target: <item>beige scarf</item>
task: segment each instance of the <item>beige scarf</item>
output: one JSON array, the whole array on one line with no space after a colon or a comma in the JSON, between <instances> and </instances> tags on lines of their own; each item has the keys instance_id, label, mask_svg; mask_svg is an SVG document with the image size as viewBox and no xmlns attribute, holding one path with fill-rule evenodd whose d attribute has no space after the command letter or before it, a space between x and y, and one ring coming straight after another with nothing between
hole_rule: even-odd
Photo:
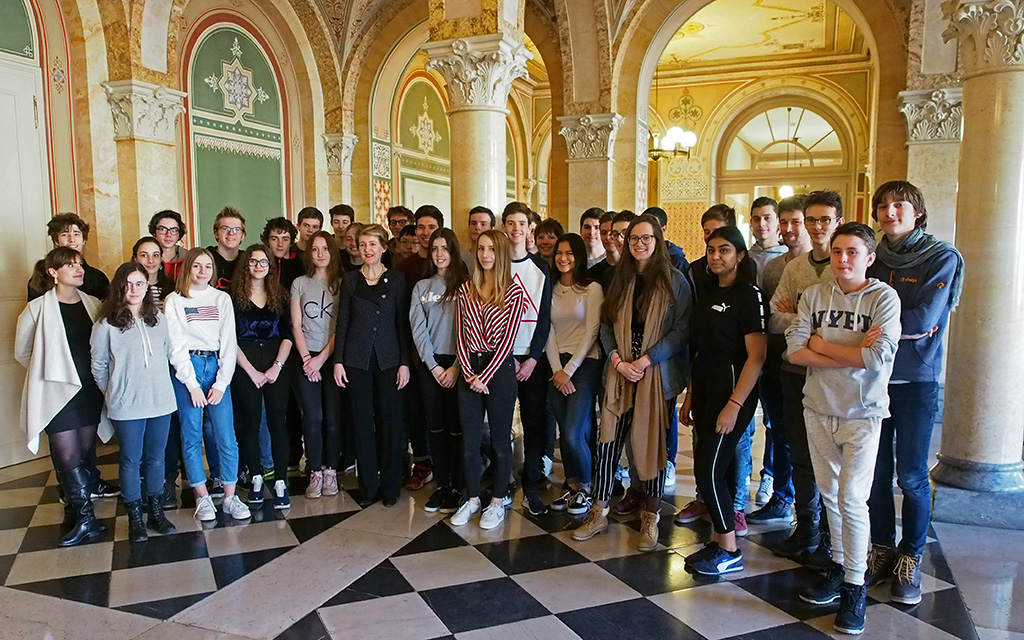
<instances>
[{"instance_id":1,"label":"beige scarf","mask_svg":"<svg viewBox=\"0 0 1024 640\"><path fill-rule=\"evenodd\" d=\"M630 438L633 456L631 462L636 468L640 479L646 481L657 477L666 466L667 447L666 434L668 416L659 364L648 367L639 383L632 383L609 366L605 393L605 401L602 413L600 439L602 443L613 442L619 417L633 408L633 418ZM634 283L630 283L623 299L630 302L620 306L614 327L617 351L623 361L632 362L632 322ZM645 354L662 337L668 306L668 296L662 295L651 301L646 318L641 354Z\"/></svg>"}]
</instances>

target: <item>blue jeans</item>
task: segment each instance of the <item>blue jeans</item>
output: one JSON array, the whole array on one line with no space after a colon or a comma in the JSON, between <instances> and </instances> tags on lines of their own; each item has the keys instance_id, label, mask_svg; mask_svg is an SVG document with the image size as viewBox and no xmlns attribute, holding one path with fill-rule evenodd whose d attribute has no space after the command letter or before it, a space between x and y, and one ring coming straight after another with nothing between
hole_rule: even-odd
<instances>
[{"instance_id":1,"label":"blue jeans","mask_svg":"<svg viewBox=\"0 0 1024 640\"><path fill-rule=\"evenodd\" d=\"M917 557L923 552L931 515L931 497L928 471L929 447L937 410L938 382L915 382L888 385L891 417L882 421L880 443L869 502L872 543L892 546L895 542L895 507L892 485L894 469L897 476L897 482L903 494L902 517L902 539L899 544L899 552Z\"/></svg>"},{"instance_id":2,"label":"blue jeans","mask_svg":"<svg viewBox=\"0 0 1024 640\"><path fill-rule=\"evenodd\" d=\"M167 443L171 414L146 419L128 420L111 420L118 438L120 463L119 474L122 496L125 503L132 503L141 500L143 496L140 478L140 464L144 464L143 473L146 480L146 496L158 496L162 494L164 481L164 454Z\"/></svg>"},{"instance_id":3,"label":"blue jeans","mask_svg":"<svg viewBox=\"0 0 1024 640\"><path fill-rule=\"evenodd\" d=\"M734 511L741 511L745 509L748 499L750 478L752 471L751 449L755 426L755 418L752 417L747 425L744 433L740 438L735 448L735 483L736 489L734 499Z\"/></svg>"},{"instance_id":4,"label":"blue jeans","mask_svg":"<svg viewBox=\"0 0 1024 640\"><path fill-rule=\"evenodd\" d=\"M783 425L783 405L781 379L778 369L773 372L763 372L759 384L759 396L766 419L766 427L770 423L771 427L767 429L765 447L765 461L766 469L770 466L770 475L774 477L773 493L788 504L794 504L794 492L789 444Z\"/></svg>"},{"instance_id":5,"label":"blue jeans","mask_svg":"<svg viewBox=\"0 0 1024 640\"><path fill-rule=\"evenodd\" d=\"M600 361L594 358L585 358L571 378L576 392L566 396L552 386L547 392L557 420L561 428L561 449L566 480L570 483L578 482L585 487L589 486L592 478L591 435L593 409L601 374ZM561 354L564 363L571 359L571 354Z\"/></svg>"},{"instance_id":6,"label":"blue jeans","mask_svg":"<svg viewBox=\"0 0 1024 640\"><path fill-rule=\"evenodd\" d=\"M216 405L209 405L204 409L194 408L188 389L175 377L173 381L181 430L182 446L182 455L190 486L195 487L205 484L206 478L202 455L203 425L203 415L208 416L215 440L222 473L224 486L232 486L236 483L239 455L234 430L234 420L230 387L225 390L222 400ZM198 382L204 394L208 393L216 378L218 363L216 356L189 355Z\"/></svg>"},{"instance_id":7,"label":"blue jeans","mask_svg":"<svg viewBox=\"0 0 1024 640\"><path fill-rule=\"evenodd\" d=\"M773 431L770 416L762 401L762 416L765 429L765 441L762 459L762 468L759 475L762 479L766 477L774 477Z\"/></svg>"}]
</instances>

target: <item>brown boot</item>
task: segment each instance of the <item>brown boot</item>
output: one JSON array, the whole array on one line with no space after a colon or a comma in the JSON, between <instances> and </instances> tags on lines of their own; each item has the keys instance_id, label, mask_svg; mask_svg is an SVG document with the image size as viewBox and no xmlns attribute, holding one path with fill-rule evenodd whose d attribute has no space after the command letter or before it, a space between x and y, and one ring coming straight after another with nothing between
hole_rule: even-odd
<instances>
[{"instance_id":1,"label":"brown boot","mask_svg":"<svg viewBox=\"0 0 1024 640\"><path fill-rule=\"evenodd\" d=\"M641 537L637 547L638 551L643 552L653 551L657 546L659 534L658 524L660 520L660 514L647 511L641 511L641 524L640 531Z\"/></svg>"}]
</instances>

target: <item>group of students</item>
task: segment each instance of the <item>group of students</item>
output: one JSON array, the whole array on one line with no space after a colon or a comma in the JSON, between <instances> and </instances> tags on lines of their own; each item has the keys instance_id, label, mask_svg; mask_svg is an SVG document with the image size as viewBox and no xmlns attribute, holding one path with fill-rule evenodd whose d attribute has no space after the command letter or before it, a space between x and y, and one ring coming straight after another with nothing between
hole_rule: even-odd
<instances>
[{"instance_id":1,"label":"group of students","mask_svg":"<svg viewBox=\"0 0 1024 640\"><path fill-rule=\"evenodd\" d=\"M935 415L942 335L962 284L962 260L954 248L924 233L926 213L921 192L905 181L880 186L872 202L883 240L863 223L844 223L841 198L831 191L753 203L755 242L749 249L731 208L716 204L702 218L707 254L692 264L664 235L668 216L656 206L640 214L587 210L575 235L512 201L497 219L485 206L469 212L471 247L464 250L436 206L390 210L388 226L358 224L347 204L331 208L331 235L316 208L300 210L296 226L283 217L269 220L259 242L242 251L246 219L229 206L213 222L217 246L183 251L184 222L176 211L159 212L110 283L81 257L89 226L72 213L56 216L49 227L55 247L38 266L29 287L30 303L18 321L16 356L28 369L21 414L33 452L45 431L68 509L69 531L60 545L76 545L102 532L89 500L98 491L94 441L116 431L120 445L120 478L132 542L175 530L161 510L172 502L179 464L194 493L198 520L217 519L212 493L223 493L222 510L233 519L248 519L271 479L274 507L288 509L287 475L299 433L308 469L307 499L339 493L338 473L357 464L360 504L396 505L403 484L413 490L437 481L425 509L450 514L452 526L499 527L511 502L513 421L517 400L523 432L522 505L534 517L554 509L585 517L572 536L582 542L606 530L623 452L628 457L629 489L614 507L619 514L641 513L639 551L656 549L661 497L674 474L679 421L692 426L697 498L675 516L680 525L706 515L714 527L713 541L685 559L689 570L711 576L743 570L737 535L744 535L750 434L759 401L764 409L775 494L750 520L788 519L796 502L797 530L774 550L824 571L823 581L799 595L817 605L841 600L835 628L855 634L864 628L865 585L894 575L894 597L904 602L920 601L920 559L928 520L927 445ZM548 506L540 494L553 451L556 423L565 475L562 493ZM892 483L894 457L904 500L904 539L896 552ZM243 469L251 480L246 505L234 490ZM481 488L486 465L494 478L488 491ZM416 244L401 248L401 236L413 234ZM203 443L214 480L207 481ZM404 459L411 443L413 468Z\"/></svg>"}]
</instances>

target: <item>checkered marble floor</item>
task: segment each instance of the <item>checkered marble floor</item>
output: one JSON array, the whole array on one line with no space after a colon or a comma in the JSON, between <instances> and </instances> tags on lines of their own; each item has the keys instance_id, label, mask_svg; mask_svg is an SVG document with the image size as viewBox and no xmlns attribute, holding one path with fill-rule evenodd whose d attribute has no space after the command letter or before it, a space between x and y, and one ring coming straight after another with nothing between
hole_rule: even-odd
<instances>
[{"instance_id":1,"label":"checkered marble floor","mask_svg":"<svg viewBox=\"0 0 1024 640\"><path fill-rule=\"evenodd\" d=\"M561 512L535 518L523 514L518 495L502 526L485 533L475 521L453 528L444 517L421 509L433 486L403 495L397 506L360 509L352 495L356 479L344 476L346 490L336 496L306 501L299 478L291 478L292 509L279 513L268 503L247 522L220 518L202 526L187 508L168 512L179 532L137 544L129 543L123 507L116 499L96 500L96 512L109 529L97 542L69 549L57 549L62 513L49 460L38 460L0 471L0 638L240 638L397 640L511 638L801 639L837 637L830 626L835 608L803 604L795 594L818 575L768 552L764 544L787 536L788 525L751 525L749 537L740 541L746 570L723 579L694 576L683 570L683 558L711 537L711 525L704 520L682 528L672 524L672 513L693 495L690 452L682 451L678 460L678 484L663 503L659 548L651 553L636 553L639 523L636 519L615 520L607 532L587 542L574 542L569 535L577 520ZM937 640L978 638L937 540L929 538L923 562L925 599L914 607L889 603L887 585L869 591L867 638ZM103 477L116 478L116 453L107 451L100 459Z\"/></svg>"}]
</instances>

